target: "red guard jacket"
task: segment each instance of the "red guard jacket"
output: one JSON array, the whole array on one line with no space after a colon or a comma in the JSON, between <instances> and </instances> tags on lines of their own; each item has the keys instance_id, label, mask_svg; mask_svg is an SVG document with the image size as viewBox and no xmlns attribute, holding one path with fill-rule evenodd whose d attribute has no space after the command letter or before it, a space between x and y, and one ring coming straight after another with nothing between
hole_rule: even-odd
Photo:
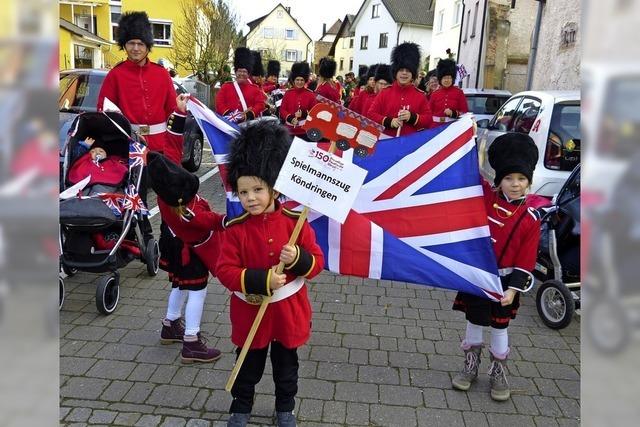
<instances>
[{"instance_id":1,"label":"red guard jacket","mask_svg":"<svg viewBox=\"0 0 640 427\"><path fill-rule=\"evenodd\" d=\"M462 114L468 112L468 104L463 92L460 88L453 86L447 88L441 87L432 93L429 98L430 108L433 114L433 116L442 118L446 117L444 110L449 107L453 112L452 119L456 119ZM434 122L439 125L445 122L447 120L437 121L434 118Z\"/></svg>"},{"instance_id":2,"label":"red guard jacket","mask_svg":"<svg viewBox=\"0 0 640 427\"><path fill-rule=\"evenodd\" d=\"M339 82L331 81L332 82L325 81L316 88L316 93L328 99L337 103L341 103L342 88Z\"/></svg>"},{"instance_id":3,"label":"red guard jacket","mask_svg":"<svg viewBox=\"0 0 640 427\"><path fill-rule=\"evenodd\" d=\"M273 90L281 88L279 87L281 86L277 83L272 83L266 80L262 87L263 90L268 96Z\"/></svg>"},{"instance_id":4,"label":"red guard jacket","mask_svg":"<svg viewBox=\"0 0 640 427\"><path fill-rule=\"evenodd\" d=\"M356 111L360 114L368 117L367 114L373 102L377 95L374 91L368 92L370 91L362 91L358 97L358 105L359 111Z\"/></svg>"},{"instance_id":5,"label":"red guard jacket","mask_svg":"<svg viewBox=\"0 0 640 427\"><path fill-rule=\"evenodd\" d=\"M243 108L240 100L232 82L227 82L222 85L216 97L215 106L216 112L222 115L226 115L235 111L244 112L245 120L251 120L261 115L265 109L266 96L264 92L256 85L247 81L244 83L239 83L240 90L244 97L247 107L246 112Z\"/></svg>"},{"instance_id":6,"label":"red guard jacket","mask_svg":"<svg viewBox=\"0 0 640 427\"><path fill-rule=\"evenodd\" d=\"M424 93L411 84L404 86L400 86L395 80L392 85L379 92L372 103L368 111L365 115L385 127L384 133L391 136L396 136L397 129L391 127L391 120L396 117L401 109L408 109L411 113L411 118L402 125L400 135L405 135L414 133L420 130L432 127L432 115Z\"/></svg>"},{"instance_id":7,"label":"red guard jacket","mask_svg":"<svg viewBox=\"0 0 640 427\"><path fill-rule=\"evenodd\" d=\"M229 222L225 232L217 271L220 282L231 291L246 294L267 294L269 271L271 267L278 264L281 250L288 240L296 224L299 213L290 211L277 205L275 212L253 216L247 213ZM276 340L287 348L296 348L306 343L310 335L311 307L307 294L307 285L303 284L301 289L289 297L270 304L251 345L251 349L265 348L271 341ZM315 239L315 233L309 224L305 221L297 241L299 256L292 265L285 267L287 285L299 276L309 280L320 273L324 265L323 254ZM239 347L243 345L259 308L244 301L234 293L230 301L230 316L232 331L232 343Z\"/></svg>"},{"instance_id":8,"label":"red guard jacket","mask_svg":"<svg viewBox=\"0 0 640 427\"><path fill-rule=\"evenodd\" d=\"M154 125L166 123L172 113L184 114L177 111L176 102L176 93L171 79L166 69L159 65L148 60L141 66L129 60L123 61L110 70L104 80L98 96L97 109L102 112L105 97L117 105L124 115L132 124L143 125ZM160 133L143 135L150 150L160 152L178 164L181 164L182 156L183 139L182 134L165 131Z\"/></svg>"},{"instance_id":9,"label":"red guard jacket","mask_svg":"<svg viewBox=\"0 0 640 427\"><path fill-rule=\"evenodd\" d=\"M287 128L292 135L303 135L305 132L300 125L294 127L291 123L298 108L302 111L302 115L299 119L299 121L306 119L308 112L317 102L315 93L305 88L291 88L285 92L279 111L281 119L284 121Z\"/></svg>"}]
</instances>

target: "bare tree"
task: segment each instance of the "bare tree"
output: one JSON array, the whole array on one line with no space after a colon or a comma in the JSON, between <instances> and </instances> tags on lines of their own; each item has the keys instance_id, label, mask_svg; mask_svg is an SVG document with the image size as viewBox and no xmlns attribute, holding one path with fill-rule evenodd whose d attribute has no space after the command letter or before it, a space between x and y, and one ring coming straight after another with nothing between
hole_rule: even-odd
<instances>
[{"instance_id":1,"label":"bare tree","mask_svg":"<svg viewBox=\"0 0 640 427\"><path fill-rule=\"evenodd\" d=\"M224 0L179 0L183 23L175 28L172 37L174 45L172 59L176 66L180 65L192 71L203 82L212 85L223 79L225 74L224 69L229 60L233 47L238 45L240 34L238 28L238 18L228 6Z\"/></svg>"}]
</instances>

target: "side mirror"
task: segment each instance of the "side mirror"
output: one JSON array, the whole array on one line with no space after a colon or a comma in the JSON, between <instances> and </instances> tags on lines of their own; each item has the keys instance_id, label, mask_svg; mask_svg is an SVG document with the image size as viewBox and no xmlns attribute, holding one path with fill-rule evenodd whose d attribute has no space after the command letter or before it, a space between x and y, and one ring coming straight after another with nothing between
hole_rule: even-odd
<instances>
[{"instance_id":1,"label":"side mirror","mask_svg":"<svg viewBox=\"0 0 640 427\"><path fill-rule=\"evenodd\" d=\"M489 119L482 119L477 121L477 125L479 128L488 129L489 123Z\"/></svg>"}]
</instances>

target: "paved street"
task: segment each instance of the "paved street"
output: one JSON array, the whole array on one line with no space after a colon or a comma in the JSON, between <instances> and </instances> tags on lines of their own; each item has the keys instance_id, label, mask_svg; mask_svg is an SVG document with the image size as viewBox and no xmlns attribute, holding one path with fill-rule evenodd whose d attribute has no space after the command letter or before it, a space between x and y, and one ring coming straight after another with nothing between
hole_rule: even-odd
<instances>
[{"instance_id":1,"label":"paved street","mask_svg":"<svg viewBox=\"0 0 640 427\"><path fill-rule=\"evenodd\" d=\"M455 293L422 286L342 276L324 272L309 286L314 312L311 341L300 349L300 378L296 412L299 426L578 426L580 422L580 317L576 317L569 327L559 332L546 328L537 315L533 294L525 296L519 315L510 328L511 358L509 365L512 400L502 403L493 402L488 395L488 352L484 352L481 378L468 393L451 390L450 376L464 364L459 345L465 326L462 314L449 309ZM121 300L115 313L107 317L96 312L94 274L82 273L67 279L67 297L60 314L60 415L61 425L225 426L231 396L223 390L235 360L230 339L227 290L215 280L210 281L202 326L211 344L222 350L225 356L214 364L184 365L180 363L180 345L160 346L159 334L169 289L165 272L151 279L141 263L133 262L121 271ZM271 370L268 366L254 405L252 425L272 425L274 403ZM222 211L224 197L218 174L204 184L200 193L208 197L214 207ZM153 217L154 229L159 230L159 216ZM212 166L203 164L201 175Z\"/></svg>"}]
</instances>

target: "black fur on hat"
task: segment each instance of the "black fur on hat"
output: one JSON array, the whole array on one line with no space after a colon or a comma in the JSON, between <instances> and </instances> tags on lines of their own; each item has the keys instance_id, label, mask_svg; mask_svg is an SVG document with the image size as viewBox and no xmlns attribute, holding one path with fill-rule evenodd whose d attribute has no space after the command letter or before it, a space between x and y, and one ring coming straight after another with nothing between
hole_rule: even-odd
<instances>
[{"instance_id":1,"label":"black fur on hat","mask_svg":"<svg viewBox=\"0 0 640 427\"><path fill-rule=\"evenodd\" d=\"M254 176L260 178L273 188L288 152L291 142L291 137L287 129L276 121L258 121L250 123L246 126L241 128L238 134L231 144L228 157L227 180L234 193L238 191L237 183L239 178L243 176Z\"/></svg>"},{"instance_id":2,"label":"black fur on hat","mask_svg":"<svg viewBox=\"0 0 640 427\"><path fill-rule=\"evenodd\" d=\"M394 47L391 54L391 67L392 75L395 77L400 69L405 68L411 72L414 79L418 76L418 71L420 64L420 57L421 55L419 46L417 44L409 42L405 42Z\"/></svg>"},{"instance_id":3,"label":"black fur on hat","mask_svg":"<svg viewBox=\"0 0 640 427\"><path fill-rule=\"evenodd\" d=\"M254 58L251 52L248 48L242 47L237 47L234 52L234 60L233 65L235 70L241 69L245 69L249 72L252 72L253 68L253 64Z\"/></svg>"},{"instance_id":4,"label":"black fur on hat","mask_svg":"<svg viewBox=\"0 0 640 427\"><path fill-rule=\"evenodd\" d=\"M367 82L367 76L366 78L369 68L369 67L363 64L360 64L358 70L358 86L365 86Z\"/></svg>"},{"instance_id":5,"label":"black fur on hat","mask_svg":"<svg viewBox=\"0 0 640 427\"><path fill-rule=\"evenodd\" d=\"M337 66L336 61L328 57L325 57L320 60L319 65L319 75L326 79L332 79L335 75Z\"/></svg>"},{"instance_id":6,"label":"black fur on hat","mask_svg":"<svg viewBox=\"0 0 640 427\"><path fill-rule=\"evenodd\" d=\"M146 45L149 50L153 47L153 37L152 28L147 13L142 11L138 11L136 12L129 12L122 14L118 24L118 35L117 42L121 49L124 49L125 44L130 40L139 39Z\"/></svg>"},{"instance_id":7,"label":"black fur on hat","mask_svg":"<svg viewBox=\"0 0 640 427\"><path fill-rule=\"evenodd\" d=\"M439 82L445 76L451 76L455 81L456 71L456 61L449 59L440 59L437 65L437 76Z\"/></svg>"},{"instance_id":8,"label":"black fur on hat","mask_svg":"<svg viewBox=\"0 0 640 427\"><path fill-rule=\"evenodd\" d=\"M253 57L253 66L251 72L251 76L259 76L264 77L265 73L262 61L261 55L259 51L253 51L252 49L251 53Z\"/></svg>"},{"instance_id":9,"label":"black fur on hat","mask_svg":"<svg viewBox=\"0 0 640 427\"><path fill-rule=\"evenodd\" d=\"M296 77L303 77L306 82L309 78L310 72L310 65L306 62L297 62L292 65L289 80L293 83Z\"/></svg>"},{"instance_id":10,"label":"black fur on hat","mask_svg":"<svg viewBox=\"0 0 640 427\"><path fill-rule=\"evenodd\" d=\"M391 67L387 64L379 64L377 68L376 69L375 75L374 77L376 82L380 80L384 80L389 84L393 82L393 76L391 72Z\"/></svg>"},{"instance_id":11,"label":"black fur on hat","mask_svg":"<svg viewBox=\"0 0 640 427\"><path fill-rule=\"evenodd\" d=\"M366 80L368 81L369 78L374 77L377 69L380 64L372 64L368 69L366 75Z\"/></svg>"},{"instance_id":12,"label":"black fur on hat","mask_svg":"<svg viewBox=\"0 0 640 427\"><path fill-rule=\"evenodd\" d=\"M433 70L428 71L426 75L426 79L428 80L432 77L437 77L437 70L435 69L431 69Z\"/></svg>"},{"instance_id":13,"label":"black fur on hat","mask_svg":"<svg viewBox=\"0 0 640 427\"><path fill-rule=\"evenodd\" d=\"M509 174L518 172L526 176L531 184L534 170L538 159L538 150L532 138L528 135L520 133L506 133L496 138L488 150L488 157L490 165L495 171L494 185L498 186L504 177Z\"/></svg>"},{"instance_id":14,"label":"black fur on hat","mask_svg":"<svg viewBox=\"0 0 640 427\"><path fill-rule=\"evenodd\" d=\"M266 76L274 76L279 77L281 69L280 62L276 60L269 60L267 66L267 72Z\"/></svg>"},{"instance_id":15,"label":"black fur on hat","mask_svg":"<svg viewBox=\"0 0 640 427\"><path fill-rule=\"evenodd\" d=\"M147 163L149 183L159 198L169 205L174 206L186 205L194 198L199 188L199 180L197 176L189 172L160 153L154 152L149 152L147 156Z\"/></svg>"}]
</instances>

